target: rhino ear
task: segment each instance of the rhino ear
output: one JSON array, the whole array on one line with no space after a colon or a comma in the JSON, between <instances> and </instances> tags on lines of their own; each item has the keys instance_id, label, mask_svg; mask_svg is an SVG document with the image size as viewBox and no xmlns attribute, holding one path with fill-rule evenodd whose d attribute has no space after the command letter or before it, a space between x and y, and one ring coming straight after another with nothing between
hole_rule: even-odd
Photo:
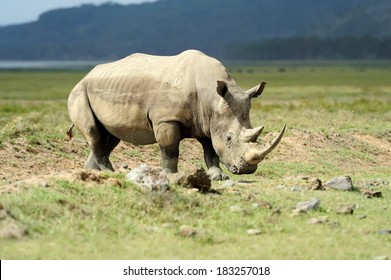
<instances>
[{"instance_id":1,"label":"rhino ear","mask_svg":"<svg viewBox=\"0 0 391 280\"><path fill-rule=\"evenodd\" d=\"M249 96L250 99L253 98L257 97L261 95L265 87L266 83L267 82L262 82L261 84L254 87L244 92Z\"/></svg>"},{"instance_id":2,"label":"rhino ear","mask_svg":"<svg viewBox=\"0 0 391 280\"><path fill-rule=\"evenodd\" d=\"M216 87L217 92L220 96L224 98L227 92L228 92L228 88L226 83L223 81L217 81L217 89Z\"/></svg>"}]
</instances>

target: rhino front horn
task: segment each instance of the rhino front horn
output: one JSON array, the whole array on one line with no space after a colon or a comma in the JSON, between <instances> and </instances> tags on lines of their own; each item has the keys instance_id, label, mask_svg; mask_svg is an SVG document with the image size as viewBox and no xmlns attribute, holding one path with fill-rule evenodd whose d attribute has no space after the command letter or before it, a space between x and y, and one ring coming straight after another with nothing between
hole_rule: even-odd
<instances>
[{"instance_id":1,"label":"rhino front horn","mask_svg":"<svg viewBox=\"0 0 391 280\"><path fill-rule=\"evenodd\" d=\"M249 164L257 164L261 161L279 144L280 140L281 140L286 128L286 124L285 124L278 136L271 141L269 145L264 148L265 149L259 150L253 149L246 153L244 157L245 162Z\"/></svg>"}]
</instances>

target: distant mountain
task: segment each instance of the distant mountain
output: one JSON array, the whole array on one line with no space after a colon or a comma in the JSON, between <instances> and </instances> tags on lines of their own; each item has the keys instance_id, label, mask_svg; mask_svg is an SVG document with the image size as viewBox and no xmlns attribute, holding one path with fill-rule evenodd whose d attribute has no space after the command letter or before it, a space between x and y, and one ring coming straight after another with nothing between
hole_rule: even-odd
<instances>
[{"instance_id":1,"label":"distant mountain","mask_svg":"<svg viewBox=\"0 0 391 280\"><path fill-rule=\"evenodd\" d=\"M109 3L98 6L94 5L83 5L79 7L53 10L42 14L36 22L0 27L0 59L6 60L27 59L58 59L63 60L86 59L115 59L136 52L142 52L165 55L174 54L189 48L198 49L218 57L240 58L240 46L246 46L255 42L296 37L304 38L313 37L324 39L332 39L350 37L361 37L386 38L391 37L391 1L386 0L237 0L161 0L156 2L136 5L121 5ZM230 51L235 45L235 52Z\"/></svg>"}]
</instances>

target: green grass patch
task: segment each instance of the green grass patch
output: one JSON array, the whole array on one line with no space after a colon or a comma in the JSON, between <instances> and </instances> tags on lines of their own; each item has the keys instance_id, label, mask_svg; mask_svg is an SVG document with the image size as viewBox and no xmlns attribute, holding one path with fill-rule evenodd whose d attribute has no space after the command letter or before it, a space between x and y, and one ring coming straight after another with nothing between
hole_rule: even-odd
<instances>
[{"instance_id":1,"label":"green grass patch","mask_svg":"<svg viewBox=\"0 0 391 280\"><path fill-rule=\"evenodd\" d=\"M198 194L188 195L183 189L177 189L164 193L153 193L141 192L131 185L123 188L107 185L97 185L88 187L75 183L60 181L48 189L33 188L22 193L8 195L1 200L4 206L11 209L18 220L29 227L30 235L22 240L8 241L0 240L2 250L0 254L2 258L26 258L43 259L71 258L158 259L238 259L368 259L391 253L390 237L376 232L388 225L391 218L388 208L388 199L378 199L375 204L356 192L294 192L263 186L240 187L239 191L251 194L250 200L238 195L226 193L222 195L208 194ZM305 215L290 217L290 208L300 201L311 199L315 196L322 200L320 208ZM337 215L338 206L347 202L359 205L353 216ZM253 204L264 200L268 201L275 209L279 207L281 214L273 216L273 209L254 208ZM180 232L180 225L188 225L194 227L198 233L191 237L183 236ZM329 223L316 225L309 223L309 218L328 216ZM260 229L262 233L258 236L248 236L245 231L252 228ZM229 211L232 205L241 207L244 211L236 212ZM389 188L382 189L385 198L391 195ZM367 218L359 219L364 214Z\"/></svg>"}]
</instances>

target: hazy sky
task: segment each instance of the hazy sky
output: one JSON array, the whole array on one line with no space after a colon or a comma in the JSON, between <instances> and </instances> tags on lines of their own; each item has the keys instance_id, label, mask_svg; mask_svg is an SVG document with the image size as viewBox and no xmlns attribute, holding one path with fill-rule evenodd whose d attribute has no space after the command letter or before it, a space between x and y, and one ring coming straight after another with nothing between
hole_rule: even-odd
<instances>
[{"instance_id":1,"label":"hazy sky","mask_svg":"<svg viewBox=\"0 0 391 280\"><path fill-rule=\"evenodd\" d=\"M113 1L105 0L0 0L0 26L12 24L29 22L37 20L39 15L44 12L52 9L57 8L72 7L87 3L100 4L108 2L113 2L122 4L126 4L147 2L151 2L154 0L111 0Z\"/></svg>"}]
</instances>

